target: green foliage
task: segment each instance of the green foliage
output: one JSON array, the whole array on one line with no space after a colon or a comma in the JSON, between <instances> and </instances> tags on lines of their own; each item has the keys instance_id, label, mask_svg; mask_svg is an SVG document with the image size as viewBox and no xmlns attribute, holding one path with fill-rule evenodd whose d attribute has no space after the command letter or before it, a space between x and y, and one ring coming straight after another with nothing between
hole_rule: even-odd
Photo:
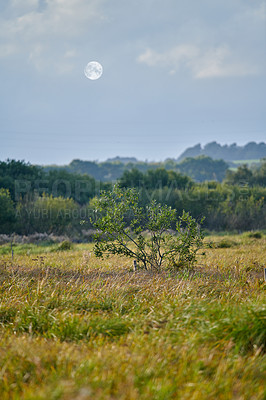
<instances>
[{"instance_id":1,"label":"green foliage","mask_svg":"<svg viewBox=\"0 0 266 400\"><path fill-rule=\"evenodd\" d=\"M27 333L33 335L40 335L44 337L53 339L57 338L61 341L70 341L89 340L100 335L112 338L121 336L129 332L129 324L123 321L118 318L104 319L96 316L87 321L76 316L58 316L53 309L45 308L40 306L36 307L25 307L22 313L17 313L15 309L0 309L0 324L18 333Z\"/></svg>"},{"instance_id":2,"label":"green foliage","mask_svg":"<svg viewBox=\"0 0 266 400\"><path fill-rule=\"evenodd\" d=\"M232 185L249 186L257 186L266 187L266 159L262 159L260 166L254 169L248 168L248 164L240 165L236 171L228 170L226 173L226 177L225 182Z\"/></svg>"},{"instance_id":3,"label":"green foliage","mask_svg":"<svg viewBox=\"0 0 266 400\"><path fill-rule=\"evenodd\" d=\"M69 230L73 229L73 224L78 220L79 210L77 205L73 199L66 199L60 196L55 198L51 195L44 195L42 197L38 197L35 201L25 202L20 202L17 206L17 213L18 223L17 230L25 234L30 234L35 232L58 233L58 234L65 233Z\"/></svg>"},{"instance_id":4,"label":"green foliage","mask_svg":"<svg viewBox=\"0 0 266 400\"><path fill-rule=\"evenodd\" d=\"M219 323L214 326L210 331L210 335L218 341L224 338L228 340L232 339L237 352L244 353L254 350L254 347L261 348L262 352L266 351L264 347L266 342L266 311L264 307L258 309L244 308L240 311L233 310L225 316L221 316Z\"/></svg>"},{"instance_id":5,"label":"green foliage","mask_svg":"<svg viewBox=\"0 0 266 400\"><path fill-rule=\"evenodd\" d=\"M211 157L215 159L234 160L242 160L259 159L265 157L266 151L266 144L262 142L260 143L250 142L243 146L239 146L235 143L228 145L221 145L214 141L207 144L202 148L200 144L198 144L193 147L186 149L180 156L177 160L182 160L188 157L196 157L202 155Z\"/></svg>"},{"instance_id":6,"label":"green foliage","mask_svg":"<svg viewBox=\"0 0 266 400\"><path fill-rule=\"evenodd\" d=\"M139 198L137 192L133 189L123 190L116 185L112 192L103 192L98 200L95 200L95 208L96 220L94 223L95 227L98 231L95 238L96 242L94 251L96 256L100 257L111 254L123 255L134 259L146 269L150 269L160 271L163 265L176 268L183 267L193 267L196 259L196 253L202 245L203 234L196 221L189 214L184 212L177 222L176 210L165 205L163 206L154 201L144 208L139 206L138 202ZM170 228L174 228L173 232L169 233Z\"/></svg>"},{"instance_id":7,"label":"green foliage","mask_svg":"<svg viewBox=\"0 0 266 400\"><path fill-rule=\"evenodd\" d=\"M100 163L88 161L74 160L68 165L60 168L55 166L45 167L45 171L63 170L63 169L70 173L79 174L86 174L90 175L94 178L103 182L112 181L120 179L125 180L128 188L128 183L132 186L139 186L140 181L142 182L143 177L141 174L146 174L150 171L155 171L159 170L162 172L156 172L156 179L158 184L158 179L163 185L168 178L164 170L169 170L173 171L179 175L183 174L187 175L191 178L201 182L211 179L216 179L221 182L224 179L226 170L228 169L228 164L222 160L214 160L210 157L209 157L203 155L195 158L189 157L181 162L174 160L167 160L163 162L144 162L138 161L134 162L108 161ZM147 180L145 184L151 184L154 188L153 174L149 172L151 180ZM129 175L125 174L126 172L130 172L135 171ZM140 171L140 175L135 172Z\"/></svg>"},{"instance_id":8,"label":"green foliage","mask_svg":"<svg viewBox=\"0 0 266 400\"><path fill-rule=\"evenodd\" d=\"M31 255L35 254L35 255L40 253L40 248L42 248L43 253L52 253L57 251L58 249L58 245L45 242L41 242L43 243L33 244L21 244L13 243L12 246L13 251L14 255ZM9 244L0 246L0 255L6 255L11 254L11 247L10 242Z\"/></svg>"},{"instance_id":9,"label":"green foliage","mask_svg":"<svg viewBox=\"0 0 266 400\"><path fill-rule=\"evenodd\" d=\"M222 240L216 243L215 243L213 247L218 248L229 248L237 246L237 243L234 241L230 239L222 239Z\"/></svg>"},{"instance_id":10,"label":"green foliage","mask_svg":"<svg viewBox=\"0 0 266 400\"><path fill-rule=\"evenodd\" d=\"M94 197L102 189L107 189L110 185L97 182L94 178L87 174L80 174L71 172L62 168L55 168L46 170L45 168L37 167L23 161L8 160L5 162L0 162L0 188L8 189L11 195L13 201L18 202L23 199L25 201L32 201L35 197L44 193L56 197L60 197L71 198L81 205L86 204L90 198Z\"/></svg>"},{"instance_id":11,"label":"green foliage","mask_svg":"<svg viewBox=\"0 0 266 400\"><path fill-rule=\"evenodd\" d=\"M250 232L248 235L249 238L261 239L263 236L262 232L258 231L256 232Z\"/></svg>"},{"instance_id":12,"label":"green foliage","mask_svg":"<svg viewBox=\"0 0 266 400\"><path fill-rule=\"evenodd\" d=\"M65 240L58 245L58 250L60 251L71 250L73 247L72 241L71 243L69 240Z\"/></svg>"},{"instance_id":13,"label":"green foliage","mask_svg":"<svg viewBox=\"0 0 266 400\"><path fill-rule=\"evenodd\" d=\"M12 200L19 200L15 197L23 196L31 190L32 191L38 187L40 180L44 179L44 175L43 170L39 167L31 165L22 161L18 161L9 159L5 162L0 162L0 187L8 189L10 193Z\"/></svg>"},{"instance_id":14,"label":"green foliage","mask_svg":"<svg viewBox=\"0 0 266 400\"><path fill-rule=\"evenodd\" d=\"M256 169L241 165L236 172L228 171L226 180L222 183L218 182L221 177L216 170L220 164L219 160L214 161L207 157L201 157L197 159L187 159L180 163L173 160L167 160L163 163L145 163L131 162L119 163L119 160L101 164L76 160L71 164L74 169L68 168L54 168L47 170L27 164L22 161L9 160L0 163L0 209L0 233L17 233L25 235L37 232L52 232L57 234L78 235L83 235L84 226L80 225L80 219L87 220L91 214L95 197L99 194L101 189L111 190L111 183L100 183L90 176L85 174L87 166L97 166L99 172L104 167L104 180L115 178L111 168L115 168L116 177L120 176L119 185L124 188L135 188L139 195L139 203L145 210L153 200L176 210L177 215L181 216L184 210L198 219L205 215L204 227L214 231L236 230L240 231L261 230L265 228L266 210L265 206L266 190L266 161L262 160L260 167ZM195 183L188 176L181 174L181 170L185 173L192 175L196 180L215 179L211 181ZM49 204L48 197L53 199L53 204Z\"/></svg>"},{"instance_id":15,"label":"green foliage","mask_svg":"<svg viewBox=\"0 0 266 400\"><path fill-rule=\"evenodd\" d=\"M119 186L125 188L133 187L140 189L151 190L167 188L175 189L184 189L193 186L193 181L187 176L175 171L171 170L167 170L163 168L151 169L144 173L135 168L130 171L125 171L122 176L119 180Z\"/></svg>"},{"instance_id":16,"label":"green foliage","mask_svg":"<svg viewBox=\"0 0 266 400\"><path fill-rule=\"evenodd\" d=\"M46 184L45 192L48 194L52 194L54 197L58 197L71 198L79 204L82 205L86 204L90 199L100 192L100 189L107 189L109 185L98 182L88 174L84 174L72 173L67 171L63 169L53 169L48 172L45 180Z\"/></svg>"},{"instance_id":17,"label":"green foliage","mask_svg":"<svg viewBox=\"0 0 266 400\"><path fill-rule=\"evenodd\" d=\"M226 181L231 184L247 184L252 184L253 176L252 172L245 163L244 165L240 165L235 172L230 170L227 171L226 177Z\"/></svg>"},{"instance_id":18,"label":"green foliage","mask_svg":"<svg viewBox=\"0 0 266 400\"><path fill-rule=\"evenodd\" d=\"M0 233L8 233L11 231L13 223L15 220L15 212L14 205L9 192L7 189L1 188L0 189Z\"/></svg>"},{"instance_id":19,"label":"green foliage","mask_svg":"<svg viewBox=\"0 0 266 400\"><path fill-rule=\"evenodd\" d=\"M221 181L224 179L226 172L228 168L228 164L222 159L218 160L214 160L210 157L207 157L203 155L194 158L190 157L185 159L178 165L178 169L183 173L189 176L196 181L203 182L209 180L214 180Z\"/></svg>"}]
</instances>

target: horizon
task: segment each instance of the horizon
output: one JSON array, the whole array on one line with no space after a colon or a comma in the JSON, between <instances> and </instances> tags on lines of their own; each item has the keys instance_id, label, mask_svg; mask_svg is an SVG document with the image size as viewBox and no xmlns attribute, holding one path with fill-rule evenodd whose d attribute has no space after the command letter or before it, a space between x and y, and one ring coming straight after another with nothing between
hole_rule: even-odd
<instances>
[{"instance_id":1,"label":"horizon","mask_svg":"<svg viewBox=\"0 0 266 400\"><path fill-rule=\"evenodd\" d=\"M69 165L76 160L84 162L90 162L101 163L119 161L126 159L132 159L138 163L163 163L168 160L172 160L177 162L178 160L184 152L193 148L199 145L201 148L201 150L204 150L206 145L202 145L201 143L197 143L192 146L188 147L175 158L168 157L163 160L156 160L140 159L134 156L130 156L124 155L126 156L115 155L117 156L107 158L103 160L95 159L86 159L72 158L68 163L60 164L53 162L49 164L44 164L32 163L28 160L20 159L15 161L24 161L24 162L43 167L58 166L65 166ZM263 144L266 145L265 141L257 142L251 141L246 143L242 146L235 142L222 144L215 141L207 143L207 145L211 143L215 143L219 146L223 147L228 148L234 145L240 149L242 149L246 146L251 143L255 143L257 145ZM8 159L0 159L0 161L7 161ZM231 160L223 159L228 162ZM260 157L259 160L265 157ZM126 163L123 160L122 163ZM13 159L8 158L11 160ZM194 156L197 157L199 156Z\"/></svg>"}]
</instances>

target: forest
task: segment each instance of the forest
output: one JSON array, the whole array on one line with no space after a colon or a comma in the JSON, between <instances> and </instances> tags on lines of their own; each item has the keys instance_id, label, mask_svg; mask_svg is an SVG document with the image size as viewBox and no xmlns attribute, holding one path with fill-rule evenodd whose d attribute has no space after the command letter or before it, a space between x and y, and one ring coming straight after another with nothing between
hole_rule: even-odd
<instances>
[{"instance_id":1,"label":"forest","mask_svg":"<svg viewBox=\"0 0 266 400\"><path fill-rule=\"evenodd\" d=\"M116 157L103 162L89 161L85 161L77 159L72 161L69 165L61 166L51 165L53 166L44 166L44 171L47 172L57 170L57 171L64 170L71 173L87 174L98 180L105 182L114 181L122 177L123 173L131 170L134 168L142 172L146 172L151 169L156 169L161 168L178 172L189 176L198 182L202 182L206 180L215 180L222 181L224 178L229 165L223 160L214 160L210 157L202 155L195 158L189 157L180 162L172 159L168 159L163 162L146 162L139 161L133 158L124 158Z\"/></svg>"},{"instance_id":2,"label":"forest","mask_svg":"<svg viewBox=\"0 0 266 400\"><path fill-rule=\"evenodd\" d=\"M0 234L10 234L29 235L34 233L63 234L67 235L78 241L82 241L85 232L92 228L91 219L93 215L95 199L102 190L111 191L115 182L122 188L134 188L139 194L140 203L143 207L154 200L164 205L170 206L177 211L177 215L181 215L184 210L191 213L193 217L199 220L204 217L204 228L211 231L241 231L265 229L266 212L265 208L266 186L266 160L263 160L258 168L250 168L246 165L240 165L236 170L226 169L223 178L219 174L207 176L203 183L192 177L200 173L200 166L206 163L223 164L201 155L198 159L185 159L181 164L195 164L190 176L170 168L170 164L166 166L141 170L133 166L130 170L125 170L117 181L105 181L97 180L80 169L79 172L70 172L62 168L49 170L20 161L10 160L0 162ZM87 223L81 225L81 220Z\"/></svg>"},{"instance_id":3,"label":"forest","mask_svg":"<svg viewBox=\"0 0 266 400\"><path fill-rule=\"evenodd\" d=\"M187 149L178 158L169 158L164 161L159 162L151 161L140 161L133 157L118 157L110 158L104 162L94 161L86 161L78 159L74 159L67 165L60 166L56 165L48 165L43 167L46 172L54 170L64 170L71 173L87 174L98 180L103 182L114 181L122 177L123 173L131 170L135 168L142 172L146 172L151 169L163 168L187 175L197 182L203 182L207 180L215 180L222 182L225 178L226 172L229 168L236 169L241 165L245 163L254 168L258 167L260 163L260 159L266 158L266 144L262 142L258 144L254 142L247 143L245 146L238 146L234 143L230 145L221 145L216 142L212 142L202 146L199 144Z\"/></svg>"},{"instance_id":4,"label":"forest","mask_svg":"<svg viewBox=\"0 0 266 400\"><path fill-rule=\"evenodd\" d=\"M180 161L188 157L196 157L202 155L209 156L215 159L221 159L225 160L233 165L233 162L239 160L257 160L265 157L266 153L266 144L263 142L260 143L250 142L243 146L239 146L235 143L228 145L227 144L223 145L218 144L215 140L212 142L208 143L203 147L199 144L196 145L187 149L178 157L177 161Z\"/></svg>"}]
</instances>

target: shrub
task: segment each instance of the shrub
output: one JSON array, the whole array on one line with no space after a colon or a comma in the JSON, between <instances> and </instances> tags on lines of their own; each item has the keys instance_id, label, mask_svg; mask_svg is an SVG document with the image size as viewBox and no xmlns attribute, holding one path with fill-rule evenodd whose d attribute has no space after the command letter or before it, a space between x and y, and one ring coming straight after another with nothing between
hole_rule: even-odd
<instances>
[{"instance_id":1,"label":"shrub","mask_svg":"<svg viewBox=\"0 0 266 400\"><path fill-rule=\"evenodd\" d=\"M259 231L255 232L250 232L248 235L249 238L261 239L263 235L261 235L263 234Z\"/></svg>"},{"instance_id":2,"label":"shrub","mask_svg":"<svg viewBox=\"0 0 266 400\"><path fill-rule=\"evenodd\" d=\"M222 239L222 240L214 245L215 248L229 248L234 247L238 245L237 242L234 241L229 239Z\"/></svg>"},{"instance_id":3,"label":"shrub","mask_svg":"<svg viewBox=\"0 0 266 400\"><path fill-rule=\"evenodd\" d=\"M67 250L69 250L73 248L73 246L72 242L69 241L69 240L65 240L59 244L57 249L61 251L62 249L62 251Z\"/></svg>"},{"instance_id":4,"label":"shrub","mask_svg":"<svg viewBox=\"0 0 266 400\"><path fill-rule=\"evenodd\" d=\"M139 202L138 193L133 189L126 189L124 190L115 185L113 191L107 192L102 192L101 196L94 201L96 219L93 224L97 230L95 237L96 243L94 250L96 256L101 258L109 254L123 255L135 259L143 268L160 271L163 265L176 268L183 267L193 267L196 260L196 253L202 245L203 235L195 219L192 218L189 213L183 212L182 216L177 219L176 211L170 207L158 204L154 201L144 208L139 206ZM174 234L169 233L169 229L175 227Z\"/></svg>"}]
</instances>

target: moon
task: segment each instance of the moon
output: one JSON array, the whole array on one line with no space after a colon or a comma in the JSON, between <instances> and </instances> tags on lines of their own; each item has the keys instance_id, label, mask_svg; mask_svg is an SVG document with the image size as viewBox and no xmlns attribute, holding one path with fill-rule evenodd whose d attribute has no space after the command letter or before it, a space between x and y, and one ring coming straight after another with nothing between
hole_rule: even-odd
<instances>
[{"instance_id":1,"label":"moon","mask_svg":"<svg viewBox=\"0 0 266 400\"><path fill-rule=\"evenodd\" d=\"M84 73L87 78L91 80L96 80L100 78L103 72L103 68L101 64L99 62L95 61L90 61L86 66L84 70Z\"/></svg>"}]
</instances>

